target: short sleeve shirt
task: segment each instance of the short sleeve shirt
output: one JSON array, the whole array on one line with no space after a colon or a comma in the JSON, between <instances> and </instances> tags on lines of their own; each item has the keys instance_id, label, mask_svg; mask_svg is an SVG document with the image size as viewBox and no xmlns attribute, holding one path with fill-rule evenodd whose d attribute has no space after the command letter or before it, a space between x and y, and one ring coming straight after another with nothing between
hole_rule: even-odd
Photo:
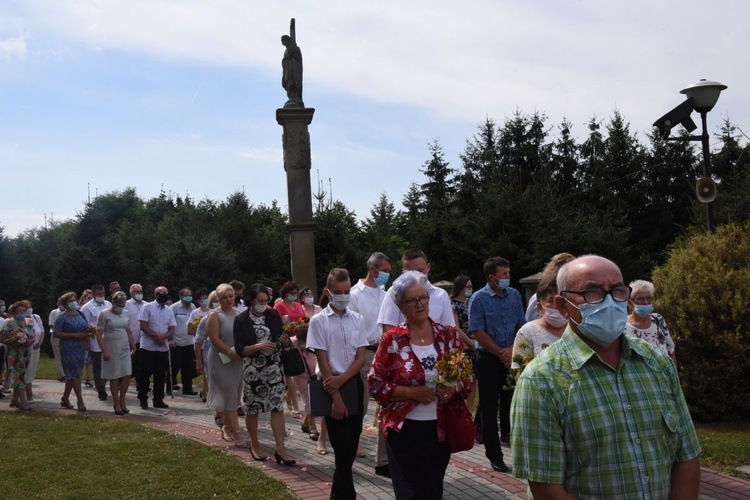
<instances>
[{"instance_id":1,"label":"short sleeve shirt","mask_svg":"<svg viewBox=\"0 0 750 500\"><path fill-rule=\"evenodd\" d=\"M99 314L103 311L111 307L111 303L105 299L102 303L97 303L96 300L92 299L83 306L80 310L83 314L90 325L96 325ZM90 344L90 350L93 352L101 352L101 349L96 341L92 341Z\"/></svg>"},{"instance_id":2,"label":"short sleeve shirt","mask_svg":"<svg viewBox=\"0 0 750 500\"><path fill-rule=\"evenodd\" d=\"M326 351L330 368L334 374L343 374L355 360L357 350L361 347L369 346L362 325L362 315L347 309L341 317L329 306L320 313L310 318L307 341L307 347L316 350ZM320 373L319 366L316 373Z\"/></svg>"},{"instance_id":3,"label":"short sleeve shirt","mask_svg":"<svg viewBox=\"0 0 750 500\"><path fill-rule=\"evenodd\" d=\"M154 301L146 304L140 312L139 321L146 321L150 329L157 334L164 334L172 327L176 326L174 315L170 307L160 305L158 302ZM169 351L168 342L161 346L156 343L154 339L146 335L142 334L140 340L140 347L150 351Z\"/></svg>"},{"instance_id":4,"label":"short sleeve shirt","mask_svg":"<svg viewBox=\"0 0 750 500\"><path fill-rule=\"evenodd\" d=\"M428 284L429 290L428 289L429 300L429 318L435 322L441 324L455 327L452 306L448 294L443 289ZM393 299L393 287L391 287L386 294L381 307L378 318L378 324L382 330L382 325L389 325L396 326L401 324L405 321L405 317L398 307Z\"/></svg>"},{"instance_id":5,"label":"short sleeve shirt","mask_svg":"<svg viewBox=\"0 0 750 500\"><path fill-rule=\"evenodd\" d=\"M181 300L172 305L171 308L174 314L176 323L173 339L177 346L187 346L192 345L192 337L188 336L187 327L190 315L195 308L195 305L191 303L186 307Z\"/></svg>"},{"instance_id":6,"label":"short sleeve shirt","mask_svg":"<svg viewBox=\"0 0 750 500\"><path fill-rule=\"evenodd\" d=\"M372 287L365 285L361 279L351 290L351 300L348 309L362 315L363 319L363 327L369 345L376 345L379 341L382 335L382 329L378 324L378 316L381 306L387 293L379 287Z\"/></svg>"},{"instance_id":7,"label":"short sleeve shirt","mask_svg":"<svg viewBox=\"0 0 750 500\"><path fill-rule=\"evenodd\" d=\"M486 285L472 295L469 301L469 330L473 332L483 329L497 345L504 348L512 346L515 338L517 325L522 325L526 322L520 293L512 287L507 287L502 295L498 295L490 286Z\"/></svg>"},{"instance_id":8,"label":"short sleeve shirt","mask_svg":"<svg viewBox=\"0 0 750 500\"><path fill-rule=\"evenodd\" d=\"M129 317L129 324L134 342L140 346L140 342L141 332L139 319L141 310L147 303L145 300L137 301L131 298L125 303L125 310L128 311Z\"/></svg>"},{"instance_id":9,"label":"short sleeve shirt","mask_svg":"<svg viewBox=\"0 0 750 500\"><path fill-rule=\"evenodd\" d=\"M616 371L604 362L569 326L561 339L539 354L525 369L517 383L511 410L513 475L530 481L563 485L568 493L583 498L668 498L670 489L672 468L675 463L688 461L699 455L701 450L680 385L676 369L670 358L647 342L622 335L620 360Z\"/></svg>"}]
</instances>

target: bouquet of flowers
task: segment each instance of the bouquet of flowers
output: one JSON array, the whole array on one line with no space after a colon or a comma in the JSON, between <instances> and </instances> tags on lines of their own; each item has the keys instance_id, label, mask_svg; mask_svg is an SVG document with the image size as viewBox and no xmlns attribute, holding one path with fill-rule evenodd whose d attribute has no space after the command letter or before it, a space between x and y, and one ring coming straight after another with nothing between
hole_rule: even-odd
<instances>
[{"instance_id":1,"label":"bouquet of flowers","mask_svg":"<svg viewBox=\"0 0 750 500\"><path fill-rule=\"evenodd\" d=\"M197 329L204 316L199 316L201 317L197 317L191 324L193 327L193 328Z\"/></svg>"},{"instance_id":2,"label":"bouquet of flowers","mask_svg":"<svg viewBox=\"0 0 750 500\"><path fill-rule=\"evenodd\" d=\"M513 362L518 364L520 368L510 368L506 377L506 384L503 388L503 390L514 390L516 386L516 376L521 373L533 358L533 351L524 339L520 341L516 349L516 352L512 359ZM549 345L544 343L540 347L545 350Z\"/></svg>"},{"instance_id":3,"label":"bouquet of flowers","mask_svg":"<svg viewBox=\"0 0 750 500\"><path fill-rule=\"evenodd\" d=\"M455 385L461 382L465 382L470 381L472 372L472 363L464 351L457 349L445 351L439 361L434 365L438 373L438 384L444 386Z\"/></svg>"},{"instance_id":4,"label":"bouquet of flowers","mask_svg":"<svg viewBox=\"0 0 750 500\"><path fill-rule=\"evenodd\" d=\"M15 332L13 337L16 345L23 346L23 345L27 344L28 340L29 340L25 332L23 331L18 331L16 332Z\"/></svg>"},{"instance_id":5,"label":"bouquet of flowers","mask_svg":"<svg viewBox=\"0 0 750 500\"><path fill-rule=\"evenodd\" d=\"M84 334L91 338L94 338L96 334L96 328L93 324L89 324L84 330Z\"/></svg>"},{"instance_id":6,"label":"bouquet of flowers","mask_svg":"<svg viewBox=\"0 0 750 500\"><path fill-rule=\"evenodd\" d=\"M301 317L298 321L289 323L281 328L284 334L285 332L289 338L297 335L302 327L307 328L308 323L309 325L310 318L306 317ZM276 339L276 346L279 351L282 347L280 339Z\"/></svg>"}]
</instances>

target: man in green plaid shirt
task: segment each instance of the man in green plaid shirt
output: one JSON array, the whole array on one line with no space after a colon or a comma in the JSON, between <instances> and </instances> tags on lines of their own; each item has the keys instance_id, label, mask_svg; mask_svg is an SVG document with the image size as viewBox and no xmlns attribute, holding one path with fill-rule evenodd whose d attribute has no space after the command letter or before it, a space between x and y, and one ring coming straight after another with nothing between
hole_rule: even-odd
<instances>
[{"instance_id":1,"label":"man in green plaid shirt","mask_svg":"<svg viewBox=\"0 0 750 500\"><path fill-rule=\"evenodd\" d=\"M698 497L700 478L699 455L701 451L673 362L658 349L643 341L622 334L627 318L626 302L630 294L619 269L612 261L590 254L566 264L558 275L558 290L555 305L570 321L562 338L537 356L524 370L517 384L511 410L513 475L528 479L532 498L594 498L693 499Z\"/></svg>"}]
</instances>

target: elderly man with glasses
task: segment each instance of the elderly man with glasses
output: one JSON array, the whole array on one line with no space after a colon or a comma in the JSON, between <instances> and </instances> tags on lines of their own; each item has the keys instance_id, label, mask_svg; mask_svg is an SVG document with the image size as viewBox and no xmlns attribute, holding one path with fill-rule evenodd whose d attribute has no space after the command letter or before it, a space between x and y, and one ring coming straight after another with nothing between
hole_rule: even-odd
<instances>
[{"instance_id":1,"label":"elderly man with glasses","mask_svg":"<svg viewBox=\"0 0 750 500\"><path fill-rule=\"evenodd\" d=\"M680 385L675 366L666 354L646 342L623 334L627 321L627 304L631 290L624 284L621 272L613 262L594 254L573 260L561 268L557 279L560 292L555 298L555 307L570 320L563 337L530 362L518 380L512 406L512 447L514 476L528 479L530 493L536 498L697 498L700 480L699 455L701 451Z\"/></svg>"}]
</instances>

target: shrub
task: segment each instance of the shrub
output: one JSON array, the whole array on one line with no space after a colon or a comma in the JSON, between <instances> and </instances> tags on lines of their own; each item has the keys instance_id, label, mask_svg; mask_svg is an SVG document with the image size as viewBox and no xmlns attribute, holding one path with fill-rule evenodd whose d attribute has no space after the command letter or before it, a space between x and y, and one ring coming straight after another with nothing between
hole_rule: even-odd
<instances>
[{"instance_id":1,"label":"shrub","mask_svg":"<svg viewBox=\"0 0 750 500\"><path fill-rule=\"evenodd\" d=\"M694 418L704 420L716 420L750 416L750 223L741 225L729 224L721 227L713 234L695 234L674 244L670 250L667 262L654 271L653 278L656 289L656 308L666 318L675 341L679 371L684 392Z\"/></svg>"}]
</instances>

